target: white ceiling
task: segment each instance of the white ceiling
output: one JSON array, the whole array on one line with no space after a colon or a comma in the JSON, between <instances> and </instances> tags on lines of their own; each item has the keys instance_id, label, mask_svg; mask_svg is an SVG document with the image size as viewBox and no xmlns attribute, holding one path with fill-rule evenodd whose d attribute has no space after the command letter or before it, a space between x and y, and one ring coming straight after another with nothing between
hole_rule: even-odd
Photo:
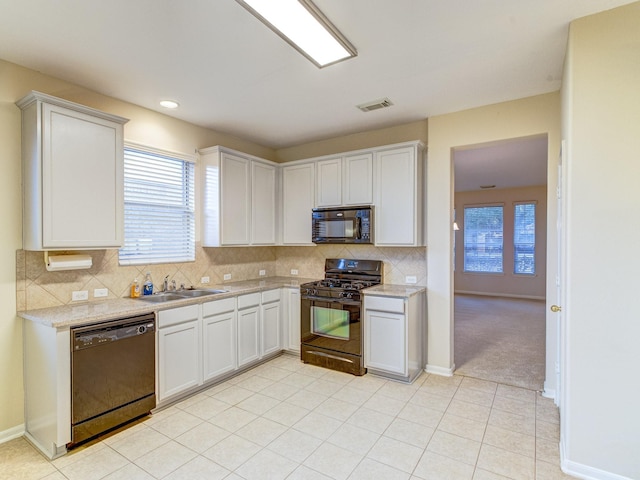
<instances>
[{"instance_id":1,"label":"white ceiling","mask_svg":"<svg viewBox=\"0 0 640 480\"><path fill-rule=\"evenodd\" d=\"M458 110L559 90L569 21L630 2L625 0L315 0L316 4L357 48L358 57L320 70L232 0L0 0L0 58L120 99L273 148L280 148L321 139L404 123ZM385 97L389 97L395 106L367 113L360 112L355 105ZM176 111L164 111L157 103L164 98L176 99L181 105Z\"/></svg>"}]
</instances>

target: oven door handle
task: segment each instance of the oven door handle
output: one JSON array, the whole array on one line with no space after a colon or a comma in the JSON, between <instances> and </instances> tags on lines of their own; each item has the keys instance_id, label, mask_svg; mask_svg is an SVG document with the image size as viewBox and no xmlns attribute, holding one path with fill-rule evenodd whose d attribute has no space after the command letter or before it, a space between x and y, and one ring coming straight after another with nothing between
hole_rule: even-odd
<instances>
[{"instance_id":1,"label":"oven door handle","mask_svg":"<svg viewBox=\"0 0 640 480\"><path fill-rule=\"evenodd\" d=\"M333 298L317 296L306 295L302 295L301 300L321 301L327 303L337 303L343 305L361 305L361 301L345 298Z\"/></svg>"}]
</instances>

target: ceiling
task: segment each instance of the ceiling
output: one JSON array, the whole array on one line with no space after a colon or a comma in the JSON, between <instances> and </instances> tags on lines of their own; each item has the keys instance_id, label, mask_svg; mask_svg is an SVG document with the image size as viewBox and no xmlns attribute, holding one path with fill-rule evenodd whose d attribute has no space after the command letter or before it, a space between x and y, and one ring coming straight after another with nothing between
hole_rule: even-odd
<instances>
[{"instance_id":1,"label":"ceiling","mask_svg":"<svg viewBox=\"0 0 640 480\"><path fill-rule=\"evenodd\" d=\"M358 57L320 70L232 0L0 0L0 58L129 102L276 149L322 139L410 122L436 115L559 90L569 21L624 4L629 0L487 0L470 2L466 0L314 0L322 11L358 50ZM395 105L363 114L355 105L388 97ZM164 98L176 99L181 105L176 111L166 111L157 103Z\"/></svg>"}]
</instances>

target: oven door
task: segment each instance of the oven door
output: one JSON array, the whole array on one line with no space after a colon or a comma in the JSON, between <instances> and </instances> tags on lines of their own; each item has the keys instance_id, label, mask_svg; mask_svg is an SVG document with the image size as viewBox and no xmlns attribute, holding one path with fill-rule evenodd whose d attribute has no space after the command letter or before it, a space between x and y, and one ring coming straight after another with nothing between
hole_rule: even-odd
<instances>
[{"instance_id":1,"label":"oven door","mask_svg":"<svg viewBox=\"0 0 640 480\"><path fill-rule=\"evenodd\" d=\"M308 296L302 295L301 300L301 342L305 345L341 353L358 356L362 355L362 334L361 311L361 302L348 299L338 299Z\"/></svg>"}]
</instances>

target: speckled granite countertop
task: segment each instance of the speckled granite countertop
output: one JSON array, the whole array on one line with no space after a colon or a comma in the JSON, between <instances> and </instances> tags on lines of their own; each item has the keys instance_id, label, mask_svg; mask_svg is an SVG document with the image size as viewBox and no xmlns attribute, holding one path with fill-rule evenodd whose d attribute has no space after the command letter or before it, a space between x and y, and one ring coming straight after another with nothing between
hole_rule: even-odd
<instances>
[{"instance_id":1,"label":"speckled granite countertop","mask_svg":"<svg viewBox=\"0 0 640 480\"><path fill-rule=\"evenodd\" d=\"M298 287L302 284L316 279L293 277L270 277L262 279L258 279L215 285L207 285L206 289L219 289L226 290L225 293L193 298L187 298L160 303L154 303L139 299L124 298L90 302L76 303L68 305L23 311L18 311L17 315L22 318L55 328L67 328L87 324L97 323L118 318L133 316L183 306L202 303L232 297L243 294L284 287Z\"/></svg>"},{"instance_id":2,"label":"speckled granite countertop","mask_svg":"<svg viewBox=\"0 0 640 480\"><path fill-rule=\"evenodd\" d=\"M385 284L381 284L376 286L368 288L364 291L365 295L374 295L396 297L401 297L403 298L412 296L426 291L426 287L415 285L403 285Z\"/></svg>"}]
</instances>

